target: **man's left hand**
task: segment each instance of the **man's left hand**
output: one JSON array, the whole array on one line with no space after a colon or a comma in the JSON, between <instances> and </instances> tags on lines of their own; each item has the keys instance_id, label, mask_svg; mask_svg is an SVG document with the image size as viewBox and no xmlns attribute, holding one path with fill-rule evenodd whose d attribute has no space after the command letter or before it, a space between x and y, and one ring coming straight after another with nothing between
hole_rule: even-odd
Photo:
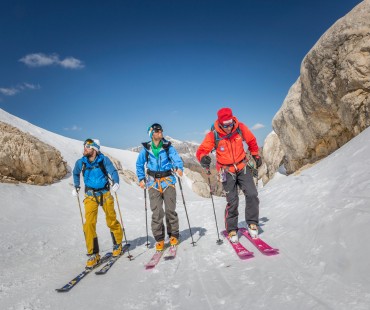
<instances>
[{"instance_id":1,"label":"man's left hand","mask_svg":"<svg viewBox=\"0 0 370 310\"><path fill-rule=\"evenodd\" d=\"M252 155L253 159L254 158L257 168L259 168L262 164L262 160L260 156L258 155Z\"/></svg>"},{"instance_id":2,"label":"man's left hand","mask_svg":"<svg viewBox=\"0 0 370 310\"><path fill-rule=\"evenodd\" d=\"M113 192L117 192L117 190L118 190L120 186L119 183L115 183L112 187L113 188L111 188Z\"/></svg>"}]
</instances>

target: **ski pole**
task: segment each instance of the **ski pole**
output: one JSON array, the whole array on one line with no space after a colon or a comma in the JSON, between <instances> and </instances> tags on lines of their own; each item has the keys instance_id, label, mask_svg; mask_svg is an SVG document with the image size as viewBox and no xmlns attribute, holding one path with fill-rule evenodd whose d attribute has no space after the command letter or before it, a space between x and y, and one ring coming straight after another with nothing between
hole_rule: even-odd
<instances>
[{"instance_id":1,"label":"ski pole","mask_svg":"<svg viewBox=\"0 0 370 310\"><path fill-rule=\"evenodd\" d=\"M79 208L82 225L82 229L84 225L82 212L81 207L79 196L79 194L77 191L77 197L76 195L77 199Z\"/></svg>"},{"instance_id":2,"label":"ski pole","mask_svg":"<svg viewBox=\"0 0 370 310\"><path fill-rule=\"evenodd\" d=\"M188 223L189 227L189 229L192 241L191 243L194 247L195 246L195 242L194 242L192 233L190 224L188 215L186 206L184 197L183 192L181 181L179 176L177 176L180 188L181 193L184 206L185 210Z\"/></svg>"},{"instance_id":3,"label":"ski pole","mask_svg":"<svg viewBox=\"0 0 370 310\"><path fill-rule=\"evenodd\" d=\"M147 200L146 196L147 198L146 192L147 190L145 186L144 191L144 195L145 207L146 227L146 231L147 241L145 245L147 247L149 247L148 234L148 230L147 215Z\"/></svg>"},{"instance_id":4,"label":"ski pole","mask_svg":"<svg viewBox=\"0 0 370 310\"><path fill-rule=\"evenodd\" d=\"M126 245L128 244L126 236L126 234L122 219L122 217L119 204L117 193L115 191L115 195L117 203L117 209L118 207L121 222L123 233L125 240ZM133 256L130 254L129 249L127 249L128 253L128 257L131 261Z\"/></svg>"},{"instance_id":5,"label":"ski pole","mask_svg":"<svg viewBox=\"0 0 370 310\"><path fill-rule=\"evenodd\" d=\"M211 187L210 176L209 176L211 173L209 168L207 169L206 167L206 173L208 176L208 183L210 188L210 192L213 208L215 220L217 232L218 237L217 244L219 245L223 243L224 242L220 239L218 225L217 226L217 221L215 209L213 197Z\"/></svg>"}]
</instances>

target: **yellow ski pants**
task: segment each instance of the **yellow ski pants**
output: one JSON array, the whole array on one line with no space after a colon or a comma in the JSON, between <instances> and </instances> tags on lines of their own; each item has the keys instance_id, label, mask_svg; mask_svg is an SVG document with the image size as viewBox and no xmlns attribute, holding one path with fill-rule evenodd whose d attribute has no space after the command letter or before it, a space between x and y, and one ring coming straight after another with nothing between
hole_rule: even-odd
<instances>
[{"instance_id":1,"label":"yellow ski pants","mask_svg":"<svg viewBox=\"0 0 370 310\"><path fill-rule=\"evenodd\" d=\"M101 195L91 196L85 195L84 203L85 211L85 218L84 231L86 243L87 251L88 255L96 253L99 253L99 249L98 240L96 232L96 226L97 222L98 210L100 203L100 199L103 199L102 208L105 213L106 217L106 223L110 230L113 242L113 244L122 244L123 234L122 228L116 217L116 213L114 207L114 199L109 191ZM98 200L97 202L96 197Z\"/></svg>"}]
</instances>

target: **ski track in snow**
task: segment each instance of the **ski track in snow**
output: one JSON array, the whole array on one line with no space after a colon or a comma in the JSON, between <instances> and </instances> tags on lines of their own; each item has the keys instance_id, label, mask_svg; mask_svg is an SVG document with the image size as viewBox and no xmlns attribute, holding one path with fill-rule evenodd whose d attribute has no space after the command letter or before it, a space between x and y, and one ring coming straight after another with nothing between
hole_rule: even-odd
<instances>
[{"instance_id":1,"label":"ski track in snow","mask_svg":"<svg viewBox=\"0 0 370 310\"><path fill-rule=\"evenodd\" d=\"M143 192L137 185L128 185L122 179L118 197L133 261L127 260L127 254L119 259L106 275L100 276L91 273L68 293L57 293L54 289L62 286L83 270L86 259L84 239L77 202L71 195L72 179L70 175L56 184L41 187L22 184L0 184L0 192L2 199L0 217L0 257L1 261L0 284L0 309L20 310L69 309L238 309L242 307L257 309L351 309L360 310L370 308L370 266L368 262L370 246L366 239L370 232L370 185L369 128L325 159L296 176L278 176L260 190L260 236L272 246L280 249L280 254L268 257L263 255L243 236L240 240L247 249L254 252L255 258L240 260L226 240L222 245L216 245L217 235L211 200L199 197L190 190L191 182L184 176L183 185L187 209L196 247L191 246L191 238L180 191L177 186L177 209L180 220L181 242L174 260L166 261L162 258L154 269L146 271L144 266L154 252L154 242L150 228L151 213L148 200L149 249L145 247L146 239L144 199ZM0 119L34 135L59 149L71 168L81 155L82 143L53 134L8 114L0 109ZM101 253L111 250L111 237L105 223L104 213L100 209L97 228ZM125 169L135 170L136 153L103 147L103 152L107 152L121 161ZM223 221L225 198L214 197L219 231L224 229ZM244 198L240 196L239 225L244 226Z\"/></svg>"}]
</instances>

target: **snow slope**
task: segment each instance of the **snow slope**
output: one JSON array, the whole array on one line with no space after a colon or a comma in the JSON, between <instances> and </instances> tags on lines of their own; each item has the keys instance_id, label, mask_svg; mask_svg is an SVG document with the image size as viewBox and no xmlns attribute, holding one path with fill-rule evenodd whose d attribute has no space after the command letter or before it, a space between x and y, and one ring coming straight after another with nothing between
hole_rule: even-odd
<instances>
[{"instance_id":1,"label":"snow slope","mask_svg":"<svg viewBox=\"0 0 370 310\"><path fill-rule=\"evenodd\" d=\"M183 178L184 195L196 246L192 246L183 203L178 189L178 211L180 219L181 244L176 259L172 261L161 261L154 270L145 270L144 266L153 252L153 239L149 233L152 248L146 249L145 213L143 191L137 186L122 182L118 196L124 223L134 261L122 257L105 276L88 275L69 293L56 293L54 289L62 286L82 270L86 259L81 221L76 198L71 196L72 180L70 175L56 184L42 187L27 185L0 184L1 205L0 210L0 304L1 309L235 309L246 308L261 309L370 309L370 266L368 262L370 246L366 239L370 232L370 155L370 130L367 129L336 152L301 174L273 180L260 191L260 214L261 238L280 249L280 256L264 257L245 239L241 239L242 243L255 253L255 257L245 261L240 261L226 242L220 246L216 244L217 235L211 200L196 196L190 189L188 179ZM82 142L66 138L46 131L0 110L0 119L28 132L59 149L71 168L82 153ZM121 161L124 168L134 170L137 153L103 147L103 152L108 152ZM100 211L98 225L99 240L102 253L111 249L111 239L104 220L104 213ZM223 229L224 198L214 197L219 229ZM240 226L245 225L243 211L240 207ZM244 205L242 197L239 204Z\"/></svg>"}]
</instances>

